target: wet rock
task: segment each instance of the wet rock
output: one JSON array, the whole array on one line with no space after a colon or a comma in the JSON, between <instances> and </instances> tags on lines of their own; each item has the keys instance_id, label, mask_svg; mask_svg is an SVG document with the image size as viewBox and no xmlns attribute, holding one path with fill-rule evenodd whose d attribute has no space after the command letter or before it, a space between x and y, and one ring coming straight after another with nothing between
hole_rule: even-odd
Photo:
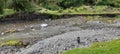
<instances>
[{"instance_id":1,"label":"wet rock","mask_svg":"<svg viewBox=\"0 0 120 54\"><path fill-rule=\"evenodd\" d=\"M87 21L86 23L90 25L100 25L105 24L101 21Z\"/></svg>"},{"instance_id":2,"label":"wet rock","mask_svg":"<svg viewBox=\"0 0 120 54\"><path fill-rule=\"evenodd\" d=\"M120 22L118 22L114 24L114 26L119 27L120 27Z\"/></svg>"},{"instance_id":3,"label":"wet rock","mask_svg":"<svg viewBox=\"0 0 120 54\"><path fill-rule=\"evenodd\" d=\"M43 28L48 26L48 24L44 24L46 23L39 25Z\"/></svg>"},{"instance_id":4,"label":"wet rock","mask_svg":"<svg viewBox=\"0 0 120 54\"><path fill-rule=\"evenodd\" d=\"M23 31L25 29L17 29L17 31Z\"/></svg>"},{"instance_id":5,"label":"wet rock","mask_svg":"<svg viewBox=\"0 0 120 54\"><path fill-rule=\"evenodd\" d=\"M2 32L1 35L5 35L5 32Z\"/></svg>"},{"instance_id":6,"label":"wet rock","mask_svg":"<svg viewBox=\"0 0 120 54\"><path fill-rule=\"evenodd\" d=\"M29 27L32 29L35 27L31 26Z\"/></svg>"}]
</instances>

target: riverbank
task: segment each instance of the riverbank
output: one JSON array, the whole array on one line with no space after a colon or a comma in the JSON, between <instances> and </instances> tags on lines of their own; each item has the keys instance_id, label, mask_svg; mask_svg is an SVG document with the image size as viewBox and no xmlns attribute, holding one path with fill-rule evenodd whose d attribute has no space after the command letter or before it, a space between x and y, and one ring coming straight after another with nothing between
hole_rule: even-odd
<instances>
[{"instance_id":1,"label":"riverbank","mask_svg":"<svg viewBox=\"0 0 120 54\"><path fill-rule=\"evenodd\" d=\"M119 18L120 14L120 8L111 7L107 6L83 6L79 7L71 8L60 10L50 10L43 8L36 8L34 12L27 12L29 13L25 12L17 12L11 9L4 9L4 13L0 15L0 22L13 21L17 21L15 22L20 21L28 21L32 20L30 21L38 19L40 20L51 19L68 18L68 17L81 16L95 16L110 17L114 17Z\"/></svg>"},{"instance_id":2,"label":"riverbank","mask_svg":"<svg viewBox=\"0 0 120 54\"><path fill-rule=\"evenodd\" d=\"M6 29L10 30L10 31L15 29L22 30L18 32L13 32L7 33L3 35L0 36L0 40L3 41L7 41L9 42L11 40L15 41L17 40L15 39L20 40L26 43L27 42L29 42L28 46L25 48L17 47L17 48L13 46L7 46L1 47L1 51L0 52L7 53L4 51L6 51L13 54L19 51L19 52L25 50L23 49L29 48L33 45L39 41L42 41L46 44L44 45L49 45L48 42L44 41L50 38L50 40L54 39L54 40L58 41L56 40L60 41L61 47L63 46L61 45L65 43L61 43L61 41L57 39L57 37L58 35L60 40L62 37L61 35L65 36L66 38L62 40L67 40L67 37L71 36L71 37L75 35L76 37L79 36L80 36L83 40L84 38L83 36L85 36L87 35L83 35L82 37L81 36L84 32L85 34L89 33L91 34L95 32L95 34L91 35L90 36L91 38L90 39L92 40L96 39L91 37L95 36L97 39L100 33L101 39L99 40L102 41L105 39L102 39L104 36L105 35L105 37L109 37L106 39L105 40L111 40L111 38L118 38L119 36L119 19L117 18L97 18L97 16L93 18L89 17L88 18L79 16L77 17L65 18L53 20L37 21L28 22L18 23L20 24L16 23L8 23L1 25L0 30L2 32L6 31ZM48 26L44 28L40 28L42 27L39 25L43 24L44 23L48 24ZM55 51L48 51L50 50L46 51L46 53L49 52L53 52L50 54L57 52ZM75 43L75 46L76 44L75 38L76 39L75 37L73 42ZM57 51L61 52L62 49L58 49ZM49 42L50 44L54 44L55 43ZM56 44L54 49L58 48L57 46L56 48ZM105 34L103 33L107 32L109 33ZM45 48L41 50L47 49L48 48ZM71 44L68 39L69 45L69 43ZM89 36L89 35L88 34L87 38ZM72 41L72 39L70 40L71 41ZM86 40L85 43L87 42ZM90 44L85 44L88 45ZM110 37L110 39L108 38ZM90 43L92 43L91 41ZM64 47L66 47L65 45ZM51 47L50 49L52 49ZM91 32L92 31L94 32ZM96 32L97 31L99 32ZM78 34L80 35L77 35ZM3 49L5 50L2 50ZM11 51L12 50L14 51Z\"/></svg>"},{"instance_id":3,"label":"riverbank","mask_svg":"<svg viewBox=\"0 0 120 54\"><path fill-rule=\"evenodd\" d=\"M57 15L44 13L40 14L36 13L27 13L29 14L21 13L15 13L17 14L10 15L4 16L6 17L1 17L0 21L1 23L4 22L14 22L27 21L40 20L50 20L48 19L52 20L57 19L67 18L72 17L79 16L83 17L81 16L86 17L92 16L91 17L97 16L106 17L115 18L119 18L120 14L120 13L108 13L94 14L96 13L92 14L65 14Z\"/></svg>"},{"instance_id":4,"label":"riverbank","mask_svg":"<svg viewBox=\"0 0 120 54\"><path fill-rule=\"evenodd\" d=\"M118 34L120 33L119 29L109 28L104 28L104 26L100 29L96 29L96 26L95 29L88 29L76 31L64 33L64 34L53 36L55 37L51 37L38 42L38 43L35 44L30 47L25 49L26 50L22 50L22 51L15 54L30 54L34 53L39 54L41 53L46 54L50 53L48 54L59 54L60 52L76 48L85 48L92 44L92 43L96 42L100 42L109 41L111 40L120 38L120 36ZM77 42L77 37L80 37L80 43Z\"/></svg>"}]
</instances>

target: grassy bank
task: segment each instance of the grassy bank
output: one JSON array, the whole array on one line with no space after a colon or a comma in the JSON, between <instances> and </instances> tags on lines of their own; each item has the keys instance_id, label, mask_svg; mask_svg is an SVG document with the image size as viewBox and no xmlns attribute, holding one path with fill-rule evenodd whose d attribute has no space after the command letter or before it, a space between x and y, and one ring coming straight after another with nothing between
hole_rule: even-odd
<instances>
[{"instance_id":1,"label":"grassy bank","mask_svg":"<svg viewBox=\"0 0 120 54\"><path fill-rule=\"evenodd\" d=\"M118 40L113 40L108 42L94 43L91 47L87 48L81 48L70 50L67 51L62 53L63 54L120 54L120 50L119 52L120 48L120 39L116 39Z\"/></svg>"},{"instance_id":2,"label":"grassy bank","mask_svg":"<svg viewBox=\"0 0 120 54\"><path fill-rule=\"evenodd\" d=\"M78 7L73 7L66 9L62 9L55 11L45 9L47 10L44 11L38 10L36 12L40 13L44 13L55 14L59 14L57 15L64 14L107 14L111 13L112 14L116 13L120 13L120 8L111 7L107 6L82 6Z\"/></svg>"},{"instance_id":3,"label":"grassy bank","mask_svg":"<svg viewBox=\"0 0 120 54\"><path fill-rule=\"evenodd\" d=\"M75 8L72 7L67 9L53 10L55 11L51 10L50 10L43 8L37 8L35 9L35 13L44 13L49 14L54 16L58 15L59 17L59 15L70 14L120 14L120 8L111 7L107 6L82 6L78 7L73 7ZM11 15L15 13L17 13L12 9L4 9L4 13L0 15L0 17L5 17L7 15Z\"/></svg>"}]
</instances>

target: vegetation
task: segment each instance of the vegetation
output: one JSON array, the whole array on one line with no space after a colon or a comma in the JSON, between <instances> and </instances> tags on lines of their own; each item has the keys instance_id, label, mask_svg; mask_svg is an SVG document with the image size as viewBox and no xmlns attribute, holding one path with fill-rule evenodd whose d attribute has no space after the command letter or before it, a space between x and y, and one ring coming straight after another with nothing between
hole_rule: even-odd
<instances>
[{"instance_id":1,"label":"vegetation","mask_svg":"<svg viewBox=\"0 0 120 54\"><path fill-rule=\"evenodd\" d=\"M23 12L27 13L32 12L42 13L57 14L57 15L62 14L70 13L75 14L88 14L99 13L97 14L106 13L120 13L120 0L0 0L0 16L4 16L13 14L17 12ZM13 11L11 12L11 9ZM8 11L7 13L6 10ZM7 10L10 10L10 11L9 11Z\"/></svg>"},{"instance_id":2,"label":"vegetation","mask_svg":"<svg viewBox=\"0 0 120 54\"><path fill-rule=\"evenodd\" d=\"M112 6L112 7L120 7L120 4L119 4L120 0L39 0L40 1L40 3L42 6L45 6L47 8L47 7L51 7L50 9L53 9L54 7L53 6L59 7L58 8L65 8L66 9L66 8L70 8L70 7L78 7L78 6L82 6L82 5L91 5L91 6L95 6L95 5L105 5L105 6L107 5L107 6ZM49 5L50 4L50 5ZM52 5L51 5L52 4ZM53 7L53 8L52 7Z\"/></svg>"},{"instance_id":3,"label":"vegetation","mask_svg":"<svg viewBox=\"0 0 120 54\"><path fill-rule=\"evenodd\" d=\"M12 41L7 41L3 43L0 43L0 46L22 46L22 42L18 40L10 40Z\"/></svg>"},{"instance_id":4,"label":"vegetation","mask_svg":"<svg viewBox=\"0 0 120 54\"><path fill-rule=\"evenodd\" d=\"M3 17L7 15L11 15L15 13L16 12L12 9L3 9L3 12L0 16L1 17Z\"/></svg>"},{"instance_id":5,"label":"vegetation","mask_svg":"<svg viewBox=\"0 0 120 54\"><path fill-rule=\"evenodd\" d=\"M0 47L5 46L14 46L25 47L30 44L28 43L30 42L26 42L19 40L6 40L4 41L0 41Z\"/></svg>"},{"instance_id":6,"label":"vegetation","mask_svg":"<svg viewBox=\"0 0 120 54\"><path fill-rule=\"evenodd\" d=\"M28 0L13 0L9 6L9 7L14 9L16 11L20 11L31 12L32 11L32 7L30 1Z\"/></svg>"},{"instance_id":7,"label":"vegetation","mask_svg":"<svg viewBox=\"0 0 120 54\"><path fill-rule=\"evenodd\" d=\"M113 13L119 13L120 15L120 0L0 0L0 17L3 17L7 15L11 15L17 13L44 13L49 14L47 15L51 18L55 18L54 19L59 17L64 14L102 14L111 13L115 14ZM119 54L120 52L119 53L120 47L120 39L116 40L114 40L109 42L95 43L90 47L88 48L82 48L70 50L66 52L63 52L63 54ZM0 43L0 46L19 46L23 44L21 43L23 42L14 40L12 41L8 41L4 43ZM7 31L5 32L7 33L18 32L15 30L9 30ZM93 17L89 16L88 17L89 19L93 19ZM72 25L75 26L79 26L76 24ZM120 16L115 16L118 18L120 18Z\"/></svg>"},{"instance_id":8,"label":"vegetation","mask_svg":"<svg viewBox=\"0 0 120 54\"><path fill-rule=\"evenodd\" d=\"M3 14L3 4L4 3L0 3L0 14ZM0 1L1 2L1 0Z\"/></svg>"},{"instance_id":9,"label":"vegetation","mask_svg":"<svg viewBox=\"0 0 120 54\"><path fill-rule=\"evenodd\" d=\"M113 40L108 42L104 42L98 43L98 42L93 44L91 47L87 48L79 48L71 50L69 50L65 52L61 53L64 54L120 54L120 50L119 52L120 48L120 39L116 39L118 40ZM113 43L114 43L114 44L113 45Z\"/></svg>"}]
</instances>

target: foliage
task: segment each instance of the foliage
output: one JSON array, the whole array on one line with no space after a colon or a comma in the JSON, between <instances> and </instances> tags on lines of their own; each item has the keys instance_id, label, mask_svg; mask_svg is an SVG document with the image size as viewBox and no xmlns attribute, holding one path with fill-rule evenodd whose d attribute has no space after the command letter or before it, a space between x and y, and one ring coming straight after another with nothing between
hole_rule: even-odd
<instances>
[{"instance_id":1,"label":"foliage","mask_svg":"<svg viewBox=\"0 0 120 54\"><path fill-rule=\"evenodd\" d=\"M16 12L12 9L5 9L3 10L4 12L3 16L4 15L10 15L15 13Z\"/></svg>"},{"instance_id":2,"label":"foliage","mask_svg":"<svg viewBox=\"0 0 120 54\"><path fill-rule=\"evenodd\" d=\"M84 0L84 4L89 5L95 5L95 2L98 0Z\"/></svg>"},{"instance_id":3,"label":"foliage","mask_svg":"<svg viewBox=\"0 0 120 54\"><path fill-rule=\"evenodd\" d=\"M0 43L0 46L22 46L22 42L18 40L10 40L12 41L3 42L5 43Z\"/></svg>"},{"instance_id":4,"label":"foliage","mask_svg":"<svg viewBox=\"0 0 120 54\"><path fill-rule=\"evenodd\" d=\"M0 17L4 17L5 16L14 14L16 12L12 9L3 9L3 11L4 13L0 15Z\"/></svg>"},{"instance_id":5,"label":"foliage","mask_svg":"<svg viewBox=\"0 0 120 54\"><path fill-rule=\"evenodd\" d=\"M83 4L83 0L63 0L57 4L60 6L61 6L61 7L66 9L67 8L78 6L82 5Z\"/></svg>"},{"instance_id":6,"label":"foliage","mask_svg":"<svg viewBox=\"0 0 120 54\"><path fill-rule=\"evenodd\" d=\"M39 0L39 4L43 6L44 7L49 8L47 9L54 9L55 11L56 7L60 8L60 7L64 9L72 7L76 7L84 5L88 5L93 6L98 5L102 5L116 7L120 7L120 0ZM53 8L53 7L54 7L55 8Z\"/></svg>"},{"instance_id":7,"label":"foliage","mask_svg":"<svg viewBox=\"0 0 120 54\"><path fill-rule=\"evenodd\" d=\"M0 0L0 4L3 4L1 5L0 6L1 11L2 10L1 6L5 7L3 8L7 8L14 9L16 11L26 11L27 12L35 10L33 8L34 5L34 8L36 4L38 7L42 6L40 7L44 7L51 10L55 10L64 9L72 7L78 7L84 5L92 5L90 6L94 5L92 6L99 5L103 5L107 6L105 5L115 7L120 7L120 0L33 0L35 1L31 0Z\"/></svg>"},{"instance_id":8,"label":"foliage","mask_svg":"<svg viewBox=\"0 0 120 54\"><path fill-rule=\"evenodd\" d=\"M64 11L59 11L63 13L68 13L81 14L96 14L109 13L119 13L119 8L115 8L107 6L79 6L81 7L77 7L66 9L62 10Z\"/></svg>"},{"instance_id":9,"label":"foliage","mask_svg":"<svg viewBox=\"0 0 120 54\"><path fill-rule=\"evenodd\" d=\"M43 8L44 9L51 10L51 11L44 11L48 13L48 12L53 13L54 11L55 15L56 13L60 14L58 13L63 13L67 14L66 13L78 14L82 14L86 13L84 14L88 13L86 14L95 13L100 13L113 12L111 13L115 12L119 12L120 10L119 7L120 9L120 0L0 0L0 14L1 12L0 16L6 16L6 15L10 13L8 12L4 12L4 9L8 9L12 10L11 9L15 11L13 12L25 12L25 13L42 11L44 12ZM112 8L115 7L116 9L116 6L119 10L115 11L117 10ZM39 9L38 11L38 8L41 8L41 10ZM52 10L53 12L51 12Z\"/></svg>"},{"instance_id":10,"label":"foliage","mask_svg":"<svg viewBox=\"0 0 120 54\"><path fill-rule=\"evenodd\" d=\"M98 5L106 5L114 7L120 7L120 0L102 0L100 1L99 1Z\"/></svg>"},{"instance_id":11,"label":"foliage","mask_svg":"<svg viewBox=\"0 0 120 54\"><path fill-rule=\"evenodd\" d=\"M81 48L70 50L66 51L68 52L64 52L61 54L119 54L120 53L119 49L120 51L120 39L116 39L118 40L115 40L108 42L94 43L91 47L87 48Z\"/></svg>"},{"instance_id":12,"label":"foliage","mask_svg":"<svg viewBox=\"0 0 120 54\"><path fill-rule=\"evenodd\" d=\"M59 10L60 8L57 4L56 6L57 1L49 0L38 0L38 1L40 5L41 6L51 10Z\"/></svg>"},{"instance_id":13,"label":"foliage","mask_svg":"<svg viewBox=\"0 0 120 54\"><path fill-rule=\"evenodd\" d=\"M0 3L0 14L3 14L3 4L4 3ZM2 0L0 0L0 2L2 2Z\"/></svg>"},{"instance_id":14,"label":"foliage","mask_svg":"<svg viewBox=\"0 0 120 54\"><path fill-rule=\"evenodd\" d=\"M14 9L16 11L21 12L19 11L29 12L33 10L32 7L31 1L29 0L8 0L10 1L5 2L9 4L8 7Z\"/></svg>"}]
</instances>

